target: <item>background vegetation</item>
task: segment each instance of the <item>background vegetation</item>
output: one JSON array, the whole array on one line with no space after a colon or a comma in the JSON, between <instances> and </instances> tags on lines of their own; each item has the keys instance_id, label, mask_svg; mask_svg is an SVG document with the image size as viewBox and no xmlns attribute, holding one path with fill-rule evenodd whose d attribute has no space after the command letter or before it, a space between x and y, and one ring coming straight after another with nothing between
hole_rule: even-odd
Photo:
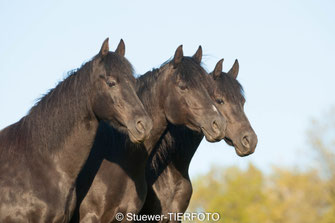
<instances>
[{"instance_id":1,"label":"background vegetation","mask_svg":"<svg viewBox=\"0 0 335 223\"><path fill-rule=\"evenodd\" d=\"M315 157L315 162L305 169L284 168L274 166L272 170L265 173L250 163L247 169L243 169L236 167L221 168L219 167L213 167L210 172L197 178L193 183L194 191L190 206L188 211L209 212L219 212L222 217L222 222L233 223L335 223L335 109L333 109L320 119L312 121L306 135L310 146L304 150L296 159L304 159L311 156Z\"/></svg>"}]
</instances>

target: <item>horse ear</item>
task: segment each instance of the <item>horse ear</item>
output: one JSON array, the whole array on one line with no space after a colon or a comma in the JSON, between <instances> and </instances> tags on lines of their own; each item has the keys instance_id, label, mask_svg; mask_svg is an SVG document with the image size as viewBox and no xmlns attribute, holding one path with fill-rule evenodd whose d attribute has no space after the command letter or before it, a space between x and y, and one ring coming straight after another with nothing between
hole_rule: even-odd
<instances>
[{"instance_id":1,"label":"horse ear","mask_svg":"<svg viewBox=\"0 0 335 223\"><path fill-rule=\"evenodd\" d=\"M119 43L115 52L116 53L121 56L124 57L125 55L125 45L123 39L121 39Z\"/></svg>"},{"instance_id":2,"label":"horse ear","mask_svg":"<svg viewBox=\"0 0 335 223\"><path fill-rule=\"evenodd\" d=\"M107 55L109 51L109 42L108 44L109 38L106 38L102 45L101 49L100 50L99 55L103 57Z\"/></svg>"},{"instance_id":3,"label":"horse ear","mask_svg":"<svg viewBox=\"0 0 335 223\"><path fill-rule=\"evenodd\" d=\"M219 77L221 75L222 71L222 66L224 59L222 59L218 61L213 72L213 78L215 79Z\"/></svg>"},{"instance_id":4,"label":"horse ear","mask_svg":"<svg viewBox=\"0 0 335 223\"><path fill-rule=\"evenodd\" d=\"M228 74L232 75L236 80L239 70L239 64L237 59L236 59L232 67L229 71Z\"/></svg>"},{"instance_id":5,"label":"horse ear","mask_svg":"<svg viewBox=\"0 0 335 223\"><path fill-rule=\"evenodd\" d=\"M182 60L183 58L183 52L182 45L181 45L176 49L175 54L173 60L173 65L175 69Z\"/></svg>"},{"instance_id":6,"label":"horse ear","mask_svg":"<svg viewBox=\"0 0 335 223\"><path fill-rule=\"evenodd\" d=\"M194 54L192 58L199 64L201 63L202 57L202 49L201 44L198 49L195 54Z\"/></svg>"}]
</instances>

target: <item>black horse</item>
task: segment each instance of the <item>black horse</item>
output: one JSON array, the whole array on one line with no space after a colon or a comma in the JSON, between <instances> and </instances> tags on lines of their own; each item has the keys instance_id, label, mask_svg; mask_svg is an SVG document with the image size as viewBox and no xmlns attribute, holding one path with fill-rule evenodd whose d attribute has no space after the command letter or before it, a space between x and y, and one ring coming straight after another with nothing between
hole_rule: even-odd
<instances>
[{"instance_id":1,"label":"black horse","mask_svg":"<svg viewBox=\"0 0 335 223\"><path fill-rule=\"evenodd\" d=\"M117 222L116 213L138 213L142 207L146 197L147 187L145 176L145 168L149 154L169 124L180 125L197 133L203 132L209 141L217 141L223 139L226 126L225 121L214 105L207 91L210 84L207 73L200 65L202 55L201 46L193 57L184 57L181 45L176 51L173 59L169 62L165 63L159 68L145 74L138 78L136 86L138 95L152 119L154 124L149 138L145 139L144 146L140 146L128 142L127 137L102 123L99 129L90 157L78 179L78 206L72 222L97 222ZM81 204L79 197L84 198ZM126 217L123 221L127 221Z\"/></svg>"},{"instance_id":2,"label":"black horse","mask_svg":"<svg viewBox=\"0 0 335 223\"><path fill-rule=\"evenodd\" d=\"M79 69L73 72L40 100L20 121L7 127L0 132L0 222L68 222L75 206L75 181L91 150L100 120L105 120L115 128L129 135L131 141L135 143L142 142L148 135L152 127L152 122L136 94L134 89L135 81L131 64L124 57L124 45L122 39L115 53L109 52L108 39L106 39L103 44L99 53L90 61L85 64Z\"/></svg>"},{"instance_id":3,"label":"black horse","mask_svg":"<svg viewBox=\"0 0 335 223\"><path fill-rule=\"evenodd\" d=\"M168 217L161 222L178 222L177 219L168 219L169 216L177 216L177 214L168 214L171 213L184 213L188 206L192 193L192 187L188 172L190 162L199 145L203 138L202 134L183 127L170 124L167 131L155 148L150 156L146 170L146 174L148 186L148 194L144 205L139 215L152 214L158 214ZM235 147L236 153L240 156L245 156L254 152L257 144L257 137L248 120L244 112L243 108L245 101L242 87L236 79L238 74L239 66L237 59L231 69L228 73L222 72L222 64L223 60L220 60L209 77L214 80L213 90L211 94L216 103L216 106L227 121L227 125L225 141L230 145Z\"/></svg>"}]
</instances>

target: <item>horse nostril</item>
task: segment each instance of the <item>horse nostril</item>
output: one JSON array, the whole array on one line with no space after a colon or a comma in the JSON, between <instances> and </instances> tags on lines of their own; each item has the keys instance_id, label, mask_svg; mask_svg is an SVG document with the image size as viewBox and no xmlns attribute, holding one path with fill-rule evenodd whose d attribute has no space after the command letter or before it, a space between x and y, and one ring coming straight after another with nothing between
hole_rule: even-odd
<instances>
[{"instance_id":1,"label":"horse nostril","mask_svg":"<svg viewBox=\"0 0 335 223\"><path fill-rule=\"evenodd\" d=\"M215 132L219 131L219 128L217 122L214 120L212 124L212 127Z\"/></svg>"},{"instance_id":2,"label":"horse nostril","mask_svg":"<svg viewBox=\"0 0 335 223\"><path fill-rule=\"evenodd\" d=\"M243 147L244 153L244 155L248 155L253 153L255 151L258 141L257 136L253 130L251 128L251 130L244 132L242 137L240 139L240 146Z\"/></svg>"},{"instance_id":3,"label":"horse nostril","mask_svg":"<svg viewBox=\"0 0 335 223\"><path fill-rule=\"evenodd\" d=\"M145 130L144 126L141 120L139 120L138 122L137 120L136 126L137 130L142 133L142 132L146 131Z\"/></svg>"},{"instance_id":4,"label":"horse nostril","mask_svg":"<svg viewBox=\"0 0 335 223\"><path fill-rule=\"evenodd\" d=\"M242 145L247 148L251 147L250 146L250 137L247 133L247 135L243 136L242 141Z\"/></svg>"}]
</instances>

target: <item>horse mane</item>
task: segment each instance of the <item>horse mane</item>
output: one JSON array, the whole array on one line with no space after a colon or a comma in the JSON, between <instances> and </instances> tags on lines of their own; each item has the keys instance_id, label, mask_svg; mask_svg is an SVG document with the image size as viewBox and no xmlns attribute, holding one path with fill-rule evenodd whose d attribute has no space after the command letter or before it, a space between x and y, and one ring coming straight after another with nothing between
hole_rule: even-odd
<instances>
[{"instance_id":1,"label":"horse mane","mask_svg":"<svg viewBox=\"0 0 335 223\"><path fill-rule=\"evenodd\" d=\"M169 123L166 130L156 145L149 157L148 161L149 167L146 171L150 171L150 173L146 173L149 178L148 181L149 184L153 184L164 170L169 165L172 160L180 159L185 163L190 163L185 160L191 159L203 138L203 134L198 132L193 131L189 129L185 126L177 126Z\"/></svg>"},{"instance_id":2,"label":"horse mane","mask_svg":"<svg viewBox=\"0 0 335 223\"><path fill-rule=\"evenodd\" d=\"M135 84L135 77L133 76L134 72L133 66L131 64L126 58L118 55L118 54L114 52L110 52L101 60L103 60L107 73L111 72L118 77L118 76L122 76L122 78L126 78L124 76L130 81Z\"/></svg>"},{"instance_id":3,"label":"horse mane","mask_svg":"<svg viewBox=\"0 0 335 223\"><path fill-rule=\"evenodd\" d=\"M3 145L2 152L6 149L12 153L23 154L39 150L48 150L48 152L52 152L63 140L64 136L69 135L75 122L80 118L78 114L81 114L80 110L84 111L87 110L85 98L87 97L89 88L85 87L91 82L89 72L92 63L88 62L79 69L75 70L69 72L67 77L56 86L38 100L34 106L29 110L28 114L15 123L2 130L0 137Z\"/></svg>"},{"instance_id":4,"label":"horse mane","mask_svg":"<svg viewBox=\"0 0 335 223\"><path fill-rule=\"evenodd\" d=\"M220 94L224 95L226 100L233 103L237 104L242 102L245 101L245 97L243 88L239 81L237 80L229 74L228 73L222 72L215 80L216 85L218 85L217 90L220 91ZM212 72L210 75L212 76Z\"/></svg>"},{"instance_id":5,"label":"horse mane","mask_svg":"<svg viewBox=\"0 0 335 223\"><path fill-rule=\"evenodd\" d=\"M166 65L170 63L171 59L169 59L160 65L159 68L154 68L150 71L148 71L145 73L139 76L138 77L136 80L136 91L138 95L142 95L142 93L148 90L152 86L156 83L158 78L164 69L166 69Z\"/></svg>"},{"instance_id":6,"label":"horse mane","mask_svg":"<svg viewBox=\"0 0 335 223\"><path fill-rule=\"evenodd\" d=\"M158 82L157 80L167 67L166 65L170 63L170 60L167 60L167 61L162 64L161 64L159 68L153 68L152 70L147 72L142 75L138 76L136 80L136 92L142 103L145 107L148 114L152 117L154 113L155 112L153 107L155 103L159 103L159 101L153 102L158 99L159 95L156 95L156 97L154 97L155 93L153 92L155 87L154 87Z\"/></svg>"},{"instance_id":7,"label":"horse mane","mask_svg":"<svg viewBox=\"0 0 335 223\"><path fill-rule=\"evenodd\" d=\"M204 85L205 87L209 89L210 87L208 78L206 78L208 74L207 73L203 67L198 63L196 61L193 57L183 57L182 61L177 67L176 72L180 74L178 77L182 80L190 87L199 88L200 85ZM197 75L197 78L194 78L194 73L198 73L201 75Z\"/></svg>"},{"instance_id":8,"label":"horse mane","mask_svg":"<svg viewBox=\"0 0 335 223\"><path fill-rule=\"evenodd\" d=\"M194 58L190 57L183 57L182 61L177 67L175 73L179 74L178 75L174 75L175 78L179 78L184 81L189 85L187 86L192 86L196 87L200 85L201 84L207 84L208 82L207 77L206 79L207 72L196 62ZM155 83L158 77L161 72L166 66L168 64L171 62L171 58L165 62L158 68L154 68L153 70L149 71L142 75L137 78L137 84L136 89L138 94L140 94L144 91L150 86L154 83ZM200 80L196 79L193 74L196 73L194 72L201 73L201 75L199 75L200 79Z\"/></svg>"},{"instance_id":9,"label":"horse mane","mask_svg":"<svg viewBox=\"0 0 335 223\"><path fill-rule=\"evenodd\" d=\"M155 84L160 73L160 69L158 69L156 68L151 71L149 71L144 74L140 76L136 79L136 91L138 95L142 95L150 88ZM146 96L148 96L147 94Z\"/></svg>"},{"instance_id":10,"label":"horse mane","mask_svg":"<svg viewBox=\"0 0 335 223\"><path fill-rule=\"evenodd\" d=\"M173 75L172 80L177 81L175 80L180 79L187 83L187 86L196 88L202 84L209 88L209 81L206 77L207 73L192 57L183 57L182 61L175 70L174 74L178 75ZM152 103L153 98L150 90L155 83L157 83L157 79L164 69L167 69L167 65L171 62L171 58L162 64L159 68L155 68L138 77L136 80L136 91L143 104L145 104L147 109L150 113L150 106ZM198 75L199 79L193 77L195 72L202 74Z\"/></svg>"},{"instance_id":11,"label":"horse mane","mask_svg":"<svg viewBox=\"0 0 335 223\"><path fill-rule=\"evenodd\" d=\"M148 182L149 184L153 184L157 178L163 171L167 165L171 162L172 158L176 153L176 147L174 146L176 141L174 137L173 137L169 128L171 124L169 123L167 128L160 138L159 140L150 154L147 162L149 168L145 171L150 171L150 173L146 173L147 177L151 177L150 178ZM153 172L154 174L151 173Z\"/></svg>"}]
</instances>

